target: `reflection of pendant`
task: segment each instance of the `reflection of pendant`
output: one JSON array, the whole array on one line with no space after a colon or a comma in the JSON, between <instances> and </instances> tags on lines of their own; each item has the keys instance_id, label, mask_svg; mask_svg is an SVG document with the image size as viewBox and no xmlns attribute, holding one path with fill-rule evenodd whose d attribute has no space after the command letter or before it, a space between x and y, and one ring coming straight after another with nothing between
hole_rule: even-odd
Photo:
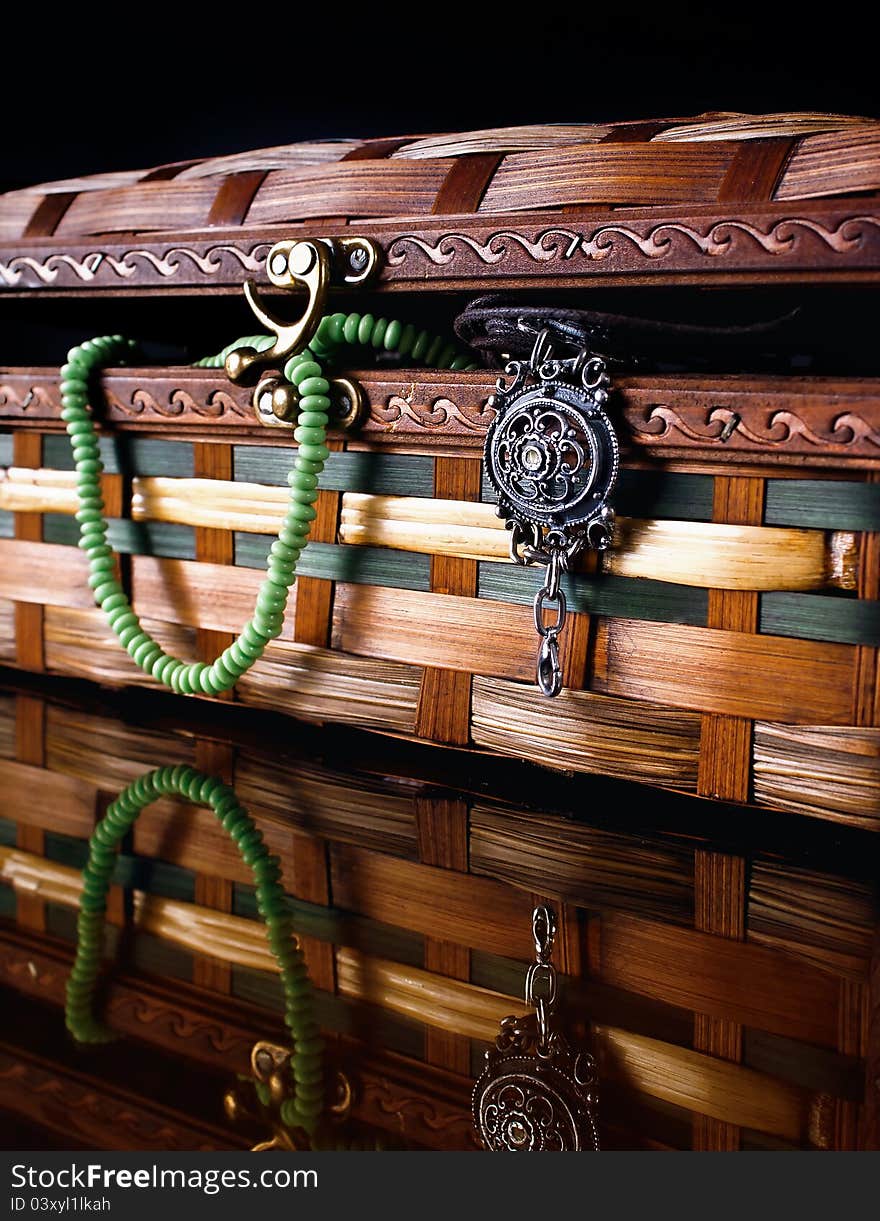
<instances>
[{"instance_id":1,"label":"reflection of pendant","mask_svg":"<svg viewBox=\"0 0 880 1221\"><path fill-rule=\"evenodd\" d=\"M619 471L619 449L614 429L605 411L609 381L603 360L582 350L570 359L555 358L548 330L538 334L529 362L511 361L505 370L513 382L497 381L495 400L498 412L487 434L484 456L487 476L497 495L497 511L511 531L511 556L518 564L547 564L548 577L535 602L536 625L542 639L537 668L538 685L545 695L557 695L561 686L557 639L566 618L566 597L558 582L578 553L587 545L603 551L610 545L613 513L608 501ZM544 610L556 616L553 624L544 627Z\"/></svg>"},{"instance_id":2,"label":"reflection of pendant","mask_svg":"<svg viewBox=\"0 0 880 1221\"><path fill-rule=\"evenodd\" d=\"M537 960L529 970L526 982L526 1001L536 1012L522 1018L504 1018L494 1047L486 1053L486 1065L473 1090L473 1114L476 1130L485 1148L491 1151L598 1151L599 1143L596 1115L597 1102L595 1062L589 1052L573 1052L562 1035L552 1029L550 1020L556 997L556 972L549 960L556 926L551 909L539 906L533 914Z\"/></svg>"}]
</instances>

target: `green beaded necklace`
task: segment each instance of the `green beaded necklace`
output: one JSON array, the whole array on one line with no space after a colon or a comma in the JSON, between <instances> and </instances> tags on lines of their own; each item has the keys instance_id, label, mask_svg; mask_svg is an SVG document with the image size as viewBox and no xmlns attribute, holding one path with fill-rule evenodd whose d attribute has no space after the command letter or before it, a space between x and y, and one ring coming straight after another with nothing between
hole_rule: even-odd
<instances>
[{"instance_id":1,"label":"green beaded necklace","mask_svg":"<svg viewBox=\"0 0 880 1221\"><path fill-rule=\"evenodd\" d=\"M108 541L100 478L103 469L95 426L87 404L89 381L104 366L124 363L136 345L118 335L92 339L71 350L61 372L61 415L72 443L79 508L80 546L88 557L90 574L88 582L111 627L130 656L143 671L179 694L217 695L232 688L262 655L271 639L279 636L298 559L307 543L318 492L318 477L330 452L325 443L330 410L329 384L317 359L333 358L344 346L368 345L452 370L469 367L469 358L439 338L400 322L342 313L323 318L310 348L287 360L283 375L299 390L299 412L294 437L299 446L288 480L290 491L288 507L280 531L270 550L266 577L258 594L255 611L236 640L211 663L187 663L166 653L142 626L115 572L115 560ZM246 345L263 350L273 342L268 336L239 340L217 356L198 362L201 367L219 367L232 350Z\"/></svg>"},{"instance_id":2,"label":"green beaded necklace","mask_svg":"<svg viewBox=\"0 0 880 1221\"><path fill-rule=\"evenodd\" d=\"M211 663L187 663L166 653L142 626L115 572L115 560L109 544L100 479L103 470L95 424L88 408L89 382L102 367L124 363L136 345L118 335L92 339L71 350L61 372L62 417L72 444L78 500L79 544L89 558L89 586L119 641L142 670L178 693L215 695L230 689L264 652L270 640L279 635L298 559L307 545L320 474L330 451L325 444L331 401L320 361L332 360L343 347L370 347L396 353L415 362L452 369L471 368L470 358L440 338L395 321L342 313L323 318L309 348L287 360L283 374L299 391L299 411L294 436L299 445L289 478L290 495L286 516L270 551L267 570L253 615L236 640ZM115 865L116 849L143 809L163 795L176 795L211 808L253 872L259 912L265 921L268 943L279 965L285 1001L285 1022L295 1044L290 1062L294 1094L280 1107L284 1125L306 1131L313 1143L324 1107L323 1046L314 1012L312 988L285 903L279 859L268 853L261 833L227 784L187 767L164 767L139 778L116 798L90 838L78 919L76 955L66 990L65 1022L76 1041L100 1044L113 1036L94 1016L94 996L101 959L107 893ZM202 367L221 367L232 350L247 346L263 352L274 340L264 335L238 340L216 356L197 362Z\"/></svg>"}]
</instances>

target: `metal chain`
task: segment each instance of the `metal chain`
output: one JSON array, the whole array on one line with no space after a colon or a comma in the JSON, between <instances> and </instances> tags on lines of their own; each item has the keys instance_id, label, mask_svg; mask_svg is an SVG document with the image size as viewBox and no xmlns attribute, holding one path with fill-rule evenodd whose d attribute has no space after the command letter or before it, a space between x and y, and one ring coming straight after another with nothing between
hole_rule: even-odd
<instances>
[{"instance_id":1,"label":"metal chain","mask_svg":"<svg viewBox=\"0 0 880 1221\"><path fill-rule=\"evenodd\" d=\"M545 696L555 697L562 688L562 669L560 664L558 638L565 625L567 614L567 601L565 593L560 584L562 575L568 569L569 561L567 550L559 544L550 544L546 583L539 589L534 602L534 619L536 630L541 638L537 658L536 677L539 688ZM544 622L545 611L554 614L555 618L549 625Z\"/></svg>"},{"instance_id":2,"label":"metal chain","mask_svg":"<svg viewBox=\"0 0 880 1221\"><path fill-rule=\"evenodd\" d=\"M533 911L533 930L536 952L536 960L528 969L525 986L525 1003L536 1011L538 1036L536 1049L539 1056L546 1058L553 1054L555 1037L550 1027L550 1019L558 997L558 979L556 970L550 960L557 927L554 911L546 906L538 906Z\"/></svg>"}]
</instances>

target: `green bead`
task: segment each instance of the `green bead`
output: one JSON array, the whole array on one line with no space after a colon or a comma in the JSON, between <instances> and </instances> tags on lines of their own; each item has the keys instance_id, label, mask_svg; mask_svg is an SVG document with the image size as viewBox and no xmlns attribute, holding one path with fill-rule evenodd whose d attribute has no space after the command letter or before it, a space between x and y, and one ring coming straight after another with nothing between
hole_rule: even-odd
<instances>
[{"instance_id":1,"label":"green bead","mask_svg":"<svg viewBox=\"0 0 880 1221\"><path fill-rule=\"evenodd\" d=\"M326 430L329 420L329 416L327 412L323 411L302 411L301 409L297 422L302 427L321 429Z\"/></svg>"},{"instance_id":2,"label":"green bead","mask_svg":"<svg viewBox=\"0 0 880 1221\"><path fill-rule=\"evenodd\" d=\"M413 343L411 354L413 360L419 362L421 361L427 349L431 337L427 331L423 330L418 333Z\"/></svg>"},{"instance_id":3,"label":"green bead","mask_svg":"<svg viewBox=\"0 0 880 1221\"><path fill-rule=\"evenodd\" d=\"M355 345L358 341L358 330L361 319L361 315L357 313L351 313L347 317L343 326L343 336L346 343L350 345Z\"/></svg>"},{"instance_id":4,"label":"green bead","mask_svg":"<svg viewBox=\"0 0 880 1221\"><path fill-rule=\"evenodd\" d=\"M320 365L313 361L305 361L294 369L290 378L292 382L297 388L305 381L310 378L322 376L322 371Z\"/></svg>"},{"instance_id":5,"label":"green bead","mask_svg":"<svg viewBox=\"0 0 880 1221\"><path fill-rule=\"evenodd\" d=\"M379 319L375 324L373 328L373 332L371 336L371 343L374 348L378 349L383 347L385 335L388 327L388 320L384 319Z\"/></svg>"},{"instance_id":6,"label":"green bead","mask_svg":"<svg viewBox=\"0 0 880 1221\"><path fill-rule=\"evenodd\" d=\"M397 350L401 357L406 357L411 353L416 337L416 329L412 324L408 323L402 328L402 332L397 346Z\"/></svg>"},{"instance_id":7,"label":"green bead","mask_svg":"<svg viewBox=\"0 0 880 1221\"><path fill-rule=\"evenodd\" d=\"M304 457L301 447L294 462L294 467L296 471L310 474L319 475L324 468L324 460L315 460Z\"/></svg>"},{"instance_id":8,"label":"green bead","mask_svg":"<svg viewBox=\"0 0 880 1221\"><path fill-rule=\"evenodd\" d=\"M297 488L309 491L315 490L318 486L318 480L316 474L295 469L288 474L288 483L291 488Z\"/></svg>"},{"instance_id":9,"label":"green bead","mask_svg":"<svg viewBox=\"0 0 880 1221\"><path fill-rule=\"evenodd\" d=\"M300 400L299 407L301 413L310 412L315 412L328 413L331 406L331 398L326 394L308 394Z\"/></svg>"},{"instance_id":10,"label":"green bead","mask_svg":"<svg viewBox=\"0 0 880 1221\"><path fill-rule=\"evenodd\" d=\"M336 346L338 346L345 342L344 327L346 319L346 315L342 313L336 313L329 318L329 326L328 331L331 342Z\"/></svg>"},{"instance_id":11,"label":"green bead","mask_svg":"<svg viewBox=\"0 0 880 1221\"><path fill-rule=\"evenodd\" d=\"M311 505L294 502L290 502L287 512L287 518L297 522L310 522L316 518L316 511Z\"/></svg>"},{"instance_id":12,"label":"green bead","mask_svg":"<svg viewBox=\"0 0 880 1221\"><path fill-rule=\"evenodd\" d=\"M107 618L114 631L119 631L128 626L136 625L138 621L137 617L131 609L127 599L122 604L108 613Z\"/></svg>"},{"instance_id":13,"label":"green bead","mask_svg":"<svg viewBox=\"0 0 880 1221\"><path fill-rule=\"evenodd\" d=\"M358 334L357 338L360 345L366 345L371 342L373 326L375 321L373 315L368 313L362 316L358 328Z\"/></svg>"},{"instance_id":14,"label":"green bead","mask_svg":"<svg viewBox=\"0 0 880 1221\"><path fill-rule=\"evenodd\" d=\"M393 351L397 349L400 342L403 329L402 324L396 320L389 322L384 336L383 345L386 351Z\"/></svg>"},{"instance_id":15,"label":"green bead","mask_svg":"<svg viewBox=\"0 0 880 1221\"><path fill-rule=\"evenodd\" d=\"M306 444L299 447L299 456L307 461L324 463L329 456L330 451L326 445L320 444Z\"/></svg>"},{"instance_id":16,"label":"green bead","mask_svg":"<svg viewBox=\"0 0 880 1221\"><path fill-rule=\"evenodd\" d=\"M294 439L301 444L305 444L311 446L321 445L324 439L325 431L323 428L315 428L299 426L294 431Z\"/></svg>"},{"instance_id":17,"label":"green bead","mask_svg":"<svg viewBox=\"0 0 880 1221\"><path fill-rule=\"evenodd\" d=\"M329 383L324 377L312 376L304 379L297 383L301 398L313 395L320 395L324 396L328 395L330 387Z\"/></svg>"}]
</instances>

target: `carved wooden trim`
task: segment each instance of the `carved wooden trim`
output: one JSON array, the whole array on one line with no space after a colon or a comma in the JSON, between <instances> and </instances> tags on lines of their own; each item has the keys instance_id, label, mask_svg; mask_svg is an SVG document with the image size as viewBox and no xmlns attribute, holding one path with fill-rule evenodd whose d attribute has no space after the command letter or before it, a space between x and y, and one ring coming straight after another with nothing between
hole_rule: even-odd
<instances>
[{"instance_id":1,"label":"carved wooden trim","mask_svg":"<svg viewBox=\"0 0 880 1221\"><path fill-rule=\"evenodd\" d=\"M406 218L390 221L358 220L357 231L379 243L383 256L379 287L453 287L487 279L528 283L645 275L667 279L696 273L773 275L802 272L818 278L823 273L880 271L880 221L873 196L842 203L829 201L747 205L725 213L716 206L690 208L684 213L658 208L594 213L588 218L574 218L550 212L512 218L462 217L453 225L438 226L435 218ZM93 291L157 288L239 287L247 276L262 275L269 246L282 237L306 236L324 227L319 224L298 223L249 231L224 230L208 239L188 234L164 234L161 240L92 242L39 239L0 247L0 291L86 289Z\"/></svg>"},{"instance_id":2,"label":"carved wooden trim","mask_svg":"<svg viewBox=\"0 0 880 1221\"><path fill-rule=\"evenodd\" d=\"M114 1089L103 1082L27 1055L17 1048L0 1044L0 1105L40 1126L48 1128L93 1149L108 1147L117 1150L211 1151L247 1147L247 1143L230 1129L228 1133L208 1125L193 1123L189 1118L129 1093Z\"/></svg>"},{"instance_id":3,"label":"carved wooden trim","mask_svg":"<svg viewBox=\"0 0 880 1221\"><path fill-rule=\"evenodd\" d=\"M736 463L771 456L774 464L871 466L880 464L880 380L867 378L843 379L767 377L713 377L703 374L618 378L612 407L623 440L636 452L710 457L714 461ZM112 372L103 379L105 404L101 413L106 426L116 430L204 432L211 436L260 438L266 444L291 443L293 434L269 433L257 423L250 402L251 390L228 383L220 372L197 369L134 369ZM495 384L490 371L454 374L425 371L416 380L378 370L354 371L370 400L370 413L356 438L372 444L444 445L480 450L495 412L487 403ZM58 371L44 369L0 369L0 417L6 425L61 429Z\"/></svg>"}]
</instances>

